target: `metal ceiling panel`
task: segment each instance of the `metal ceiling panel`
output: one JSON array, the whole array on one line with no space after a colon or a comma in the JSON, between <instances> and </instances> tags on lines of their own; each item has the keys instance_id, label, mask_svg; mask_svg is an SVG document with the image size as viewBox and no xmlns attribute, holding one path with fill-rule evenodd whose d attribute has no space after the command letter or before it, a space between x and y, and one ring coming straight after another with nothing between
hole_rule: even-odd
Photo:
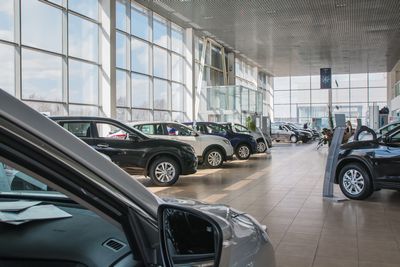
<instances>
[{"instance_id":1,"label":"metal ceiling panel","mask_svg":"<svg viewBox=\"0 0 400 267\"><path fill-rule=\"evenodd\" d=\"M277 76L318 74L321 67L332 67L333 73L381 72L390 71L400 57L400 0L394 0L160 0L153 3L166 5L175 11L201 27L205 31L209 32L221 40L255 61L268 71Z\"/></svg>"}]
</instances>

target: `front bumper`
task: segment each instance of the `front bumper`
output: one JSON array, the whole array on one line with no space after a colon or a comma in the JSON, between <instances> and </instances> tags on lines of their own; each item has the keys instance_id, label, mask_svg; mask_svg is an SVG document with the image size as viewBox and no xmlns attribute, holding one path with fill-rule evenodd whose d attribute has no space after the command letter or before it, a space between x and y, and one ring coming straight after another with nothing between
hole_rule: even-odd
<instances>
[{"instance_id":1,"label":"front bumper","mask_svg":"<svg viewBox=\"0 0 400 267\"><path fill-rule=\"evenodd\" d=\"M198 159L195 155L194 157L188 157L183 160L182 164L182 168L181 173L182 175L186 175L193 174L197 172L198 163Z\"/></svg>"}]
</instances>

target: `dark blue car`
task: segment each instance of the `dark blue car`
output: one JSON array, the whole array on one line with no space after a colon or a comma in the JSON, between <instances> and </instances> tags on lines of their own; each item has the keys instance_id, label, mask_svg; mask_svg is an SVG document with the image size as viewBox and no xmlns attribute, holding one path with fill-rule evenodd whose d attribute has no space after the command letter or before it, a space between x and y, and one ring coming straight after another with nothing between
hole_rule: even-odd
<instances>
[{"instance_id":1,"label":"dark blue car","mask_svg":"<svg viewBox=\"0 0 400 267\"><path fill-rule=\"evenodd\" d=\"M203 134L212 135L216 135L224 137L228 139L231 143L235 151L235 154L238 159L243 160L248 159L251 154L257 153L257 143L253 136L249 135L251 134L236 133L228 129L222 125L217 123L209 122L187 122L183 124L190 126L197 131Z\"/></svg>"}]
</instances>

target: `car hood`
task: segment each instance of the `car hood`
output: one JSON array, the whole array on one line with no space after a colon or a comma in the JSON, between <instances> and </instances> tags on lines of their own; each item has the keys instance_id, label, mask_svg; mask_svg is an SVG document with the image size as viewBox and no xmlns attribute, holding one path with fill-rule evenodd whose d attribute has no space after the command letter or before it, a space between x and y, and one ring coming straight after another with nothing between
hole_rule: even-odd
<instances>
[{"instance_id":1,"label":"car hood","mask_svg":"<svg viewBox=\"0 0 400 267\"><path fill-rule=\"evenodd\" d=\"M186 143L180 141L167 139L156 137L149 136L149 138L147 139L142 140L141 142L148 143L154 143L156 140L160 147L161 146L171 146L181 148L179 147L186 146L191 146Z\"/></svg>"},{"instance_id":2,"label":"car hood","mask_svg":"<svg viewBox=\"0 0 400 267\"><path fill-rule=\"evenodd\" d=\"M274 254L272 244L264 226L260 225L255 219L248 214L238 211L226 205L218 204L209 204L199 201L190 199L168 198L162 198L166 203L191 207L205 213L214 219L218 223L222 230L223 234L223 250L221 258L221 265L226 266L275 266Z\"/></svg>"}]
</instances>

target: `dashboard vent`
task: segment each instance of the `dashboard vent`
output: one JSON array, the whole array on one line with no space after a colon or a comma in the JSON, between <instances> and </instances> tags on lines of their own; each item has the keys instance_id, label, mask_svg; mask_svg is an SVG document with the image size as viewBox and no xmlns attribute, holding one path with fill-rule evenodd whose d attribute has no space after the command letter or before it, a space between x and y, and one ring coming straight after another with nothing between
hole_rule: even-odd
<instances>
[{"instance_id":1,"label":"dashboard vent","mask_svg":"<svg viewBox=\"0 0 400 267\"><path fill-rule=\"evenodd\" d=\"M112 239L109 239L103 243L103 246L108 248L116 252L120 250L126 246L126 244L121 241L114 239L110 238Z\"/></svg>"}]
</instances>

